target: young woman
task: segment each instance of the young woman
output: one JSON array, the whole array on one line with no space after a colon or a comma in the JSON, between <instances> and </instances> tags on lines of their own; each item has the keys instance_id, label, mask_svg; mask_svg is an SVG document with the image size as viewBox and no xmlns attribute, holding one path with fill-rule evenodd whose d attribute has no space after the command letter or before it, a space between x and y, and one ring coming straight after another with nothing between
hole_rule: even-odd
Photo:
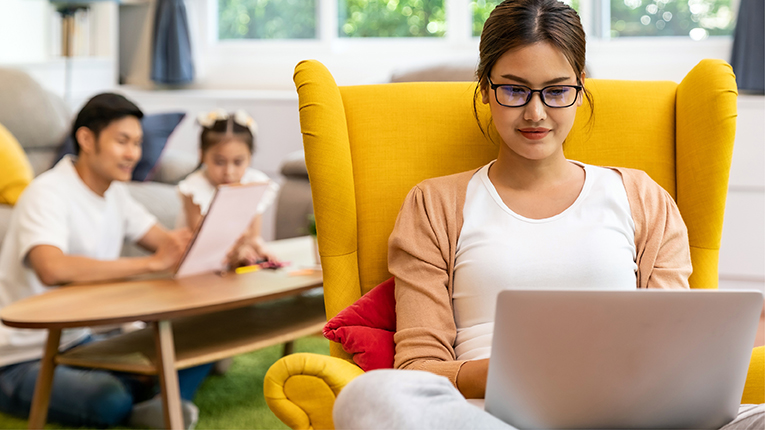
<instances>
[{"instance_id":1,"label":"young woman","mask_svg":"<svg viewBox=\"0 0 765 430\"><path fill-rule=\"evenodd\" d=\"M396 305L397 321L395 367L402 370L375 371L361 376L346 387L336 401L334 415L337 428L512 428L507 424L468 403L465 398L484 398L497 292L509 288L539 288L559 285L584 289L688 288L691 264L687 230L672 197L641 171L587 165L564 158L563 145L575 121L576 109L590 96L584 86L585 35L576 11L556 0L508 0L497 6L486 22L481 36L477 97L490 106L491 122L501 139L497 159L477 170L424 181L411 190L402 207L389 242L389 269L396 279Z\"/></svg>"}]
</instances>

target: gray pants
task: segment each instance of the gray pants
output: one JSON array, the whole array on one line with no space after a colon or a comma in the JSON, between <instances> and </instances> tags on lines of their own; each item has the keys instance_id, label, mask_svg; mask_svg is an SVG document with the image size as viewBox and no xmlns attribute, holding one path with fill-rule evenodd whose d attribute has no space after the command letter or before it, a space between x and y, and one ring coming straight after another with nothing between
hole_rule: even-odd
<instances>
[{"instance_id":1,"label":"gray pants","mask_svg":"<svg viewBox=\"0 0 765 430\"><path fill-rule=\"evenodd\" d=\"M428 372L386 369L369 372L357 378L342 390L335 403L333 414L336 429L362 430L373 429L451 430L477 429L514 430L512 426L496 418L480 408L469 403L447 379ZM765 405L741 405L737 418L720 430L765 430Z\"/></svg>"}]
</instances>

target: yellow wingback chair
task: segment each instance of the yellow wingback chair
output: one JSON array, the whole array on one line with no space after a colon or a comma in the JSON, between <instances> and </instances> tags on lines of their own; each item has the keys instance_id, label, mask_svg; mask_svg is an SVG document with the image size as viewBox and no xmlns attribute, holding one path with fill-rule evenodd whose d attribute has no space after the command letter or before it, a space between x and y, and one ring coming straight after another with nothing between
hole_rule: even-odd
<instances>
[{"instance_id":1,"label":"yellow wingback chair","mask_svg":"<svg viewBox=\"0 0 765 430\"><path fill-rule=\"evenodd\" d=\"M328 70L317 61L304 61L297 65L294 78L299 96L300 121L317 225L320 255L323 269L326 313L329 319L389 276L387 269L387 241L404 198L413 186L424 179L477 168L497 156L499 137L490 125L490 139L484 138L473 116L474 83L409 83L338 87ZM730 66L719 60L703 60L679 83L661 81L586 80L586 85L593 94L595 110L591 119L586 103L578 110L576 122L563 148L568 158L598 165L631 167L644 170L675 198L688 228L694 272L689 281L692 288L717 288L718 278L718 258L736 122L736 84ZM363 373L338 344L331 344L331 356L296 354L284 357L269 369L263 388L268 406L284 422L294 429L333 428L332 409L336 395L352 379ZM763 403L765 357L762 347L755 349L742 402ZM490 112L479 102L478 114L486 128Z\"/></svg>"}]
</instances>

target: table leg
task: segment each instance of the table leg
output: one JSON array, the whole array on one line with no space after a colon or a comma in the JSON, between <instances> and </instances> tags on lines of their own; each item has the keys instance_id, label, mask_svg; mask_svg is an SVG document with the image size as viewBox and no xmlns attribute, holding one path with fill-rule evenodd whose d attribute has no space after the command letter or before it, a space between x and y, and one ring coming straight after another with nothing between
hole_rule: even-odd
<instances>
[{"instance_id":1,"label":"table leg","mask_svg":"<svg viewBox=\"0 0 765 430\"><path fill-rule=\"evenodd\" d=\"M28 429L43 429L46 422L55 367L55 358L58 352L61 335L61 329L49 329L46 343L37 380L35 384L35 389L29 418Z\"/></svg>"},{"instance_id":2,"label":"table leg","mask_svg":"<svg viewBox=\"0 0 765 430\"><path fill-rule=\"evenodd\" d=\"M160 384L163 403L163 409L166 428L177 430L184 428L178 378L175 366L175 349L172 330L172 326L170 320L162 320L164 321L153 322L154 333L157 357L157 367Z\"/></svg>"},{"instance_id":3,"label":"table leg","mask_svg":"<svg viewBox=\"0 0 765 430\"><path fill-rule=\"evenodd\" d=\"M289 341L284 343L283 352L283 356L291 355L294 351L294 341Z\"/></svg>"}]
</instances>

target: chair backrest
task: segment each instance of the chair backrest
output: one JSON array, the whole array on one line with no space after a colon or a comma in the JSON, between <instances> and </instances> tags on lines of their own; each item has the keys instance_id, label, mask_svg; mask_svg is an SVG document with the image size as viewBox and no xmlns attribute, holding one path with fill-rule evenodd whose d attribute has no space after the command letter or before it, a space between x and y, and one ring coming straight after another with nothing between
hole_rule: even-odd
<instances>
[{"instance_id":1,"label":"chair backrest","mask_svg":"<svg viewBox=\"0 0 765 430\"><path fill-rule=\"evenodd\" d=\"M299 94L300 121L317 225L319 248L322 262L327 316L332 317L387 277L387 241L404 198L412 187L424 179L474 169L496 158L500 138L489 122L489 110L478 101L478 115L490 138L483 136L472 111L476 83L409 83L338 87L328 70L316 60L298 63L293 77ZM679 83L660 81L587 80L585 84L592 94L595 115L591 118L587 101L578 109L576 122L563 148L568 158L591 164L637 168L645 171L675 198L688 228L694 272L690 281L692 288L717 288L718 259L736 119L736 83L730 66L720 60L703 60ZM349 357L336 345L332 345L331 355Z\"/></svg>"}]
</instances>

